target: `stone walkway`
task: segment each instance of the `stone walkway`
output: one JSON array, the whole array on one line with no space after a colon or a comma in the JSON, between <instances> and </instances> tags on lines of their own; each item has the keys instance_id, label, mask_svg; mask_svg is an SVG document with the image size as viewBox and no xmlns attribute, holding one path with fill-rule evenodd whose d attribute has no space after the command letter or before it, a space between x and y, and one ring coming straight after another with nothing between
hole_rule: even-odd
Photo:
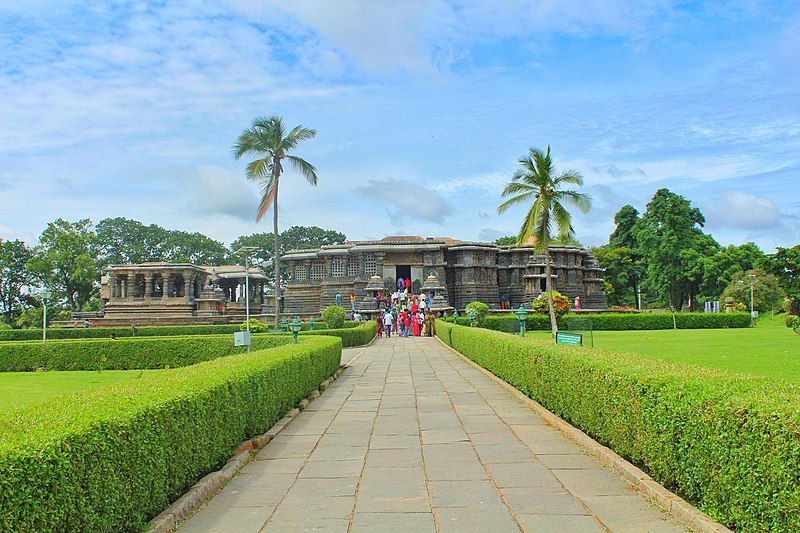
<instances>
[{"instance_id":1,"label":"stone walkway","mask_svg":"<svg viewBox=\"0 0 800 533\"><path fill-rule=\"evenodd\" d=\"M254 532L263 531L448 531L681 531L685 530L596 461L485 375L466 363L433 338L380 339L362 351L347 371L269 444L220 493L180 528L181 533L196 531Z\"/></svg>"}]
</instances>

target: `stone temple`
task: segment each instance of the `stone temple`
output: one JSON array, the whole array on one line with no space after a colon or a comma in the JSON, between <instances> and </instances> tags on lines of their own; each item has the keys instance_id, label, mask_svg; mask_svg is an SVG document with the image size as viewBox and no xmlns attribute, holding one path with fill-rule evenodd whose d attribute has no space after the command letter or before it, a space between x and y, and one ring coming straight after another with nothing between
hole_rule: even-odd
<instances>
[{"instance_id":1,"label":"stone temple","mask_svg":"<svg viewBox=\"0 0 800 533\"><path fill-rule=\"evenodd\" d=\"M341 294L345 306L349 305L349 297L353 292L357 297L357 309L367 312L375 308L373 296L379 289L385 295L393 291L398 277L411 280L416 291L425 290L425 285L434 277L440 288L437 292L449 306L462 310L471 301L478 300L498 309L501 295L508 295L512 308L523 304L529 308L532 300L545 291L545 257L536 253L532 246L510 247L478 242L466 242L444 237L426 238L415 236L392 236L375 241L353 241L338 245L324 246L318 249L294 250L283 255L281 259L290 271L290 278L285 281L283 308L285 314L315 314L325 307L334 304L336 293ZM580 295L583 310L606 309L606 301L602 286L602 270L588 250L577 247L552 247L551 252L552 281L554 288L572 299Z\"/></svg>"}]
</instances>

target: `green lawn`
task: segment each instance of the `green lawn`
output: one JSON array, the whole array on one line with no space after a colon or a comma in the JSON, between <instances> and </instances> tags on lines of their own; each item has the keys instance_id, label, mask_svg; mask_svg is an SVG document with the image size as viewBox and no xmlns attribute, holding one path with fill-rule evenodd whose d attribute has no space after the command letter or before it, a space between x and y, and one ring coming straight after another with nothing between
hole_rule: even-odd
<instances>
[{"instance_id":1,"label":"green lawn","mask_svg":"<svg viewBox=\"0 0 800 533\"><path fill-rule=\"evenodd\" d=\"M101 372L95 371L59 371L37 372L8 372L0 373L0 411L10 408L49 399L55 396L107 386L116 383L137 378L143 375L159 371L157 370L110 370Z\"/></svg>"},{"instance_id":2,"label":"green lawn","mask_svg":"<svg viewBox=\"0 0 800 533\"><path fill-rule=\"evenodd\" d=\"M784 326L784 317L775 317L774 322L764 316L755 328L737 329L659 330L633 331L594 331L594 348L631 352L671 361L764 376L800 384L800 337ZM531 331L526 334L532 338L549 339L551 334L546 331ZM584 334L584 345L589 346L588 334Z\"/></svg>"}]
</instances>

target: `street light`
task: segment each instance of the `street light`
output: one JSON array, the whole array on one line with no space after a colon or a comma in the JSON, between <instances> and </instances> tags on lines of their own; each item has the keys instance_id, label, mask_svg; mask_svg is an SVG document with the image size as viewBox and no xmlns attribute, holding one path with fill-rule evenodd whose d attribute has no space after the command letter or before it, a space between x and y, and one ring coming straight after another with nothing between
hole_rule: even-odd
<instances>
[{"instance_id":1,"label":"street light","mask_svg":"<svg viewBox=\"0 0 800 533\"><path fill-rule=\"evenodd\" d=\"M469 309L467 312L468 317L470 322L470 326L474 328L476 321L476 313L474 309Z\"/></svg>"},{"instance_id":2,"label":"street light","mask_svg":"<svg viewBox=\"0 0 800 533\"><path fill-rule=\"evenodd\" d=\"M249 261L250 255L259 250L259 248L254 246L241 246L234 254L244 256L245 266L246 290L246 327L248 342L247 347L247 351L250 351L250 347L251 345L249 341L250 337L250 323L249 308L250 301L249 278Z\"/></svg>"},{"instance_id":3,"label":"street light","mask_svg":"<svg viewBox=\"0 0 800 533\"><path fill-rule=\"evenodd\" d=\"M39 294L42 300L43 306L43 328L42 343L46 342L47 328L47 301L51 296L51 291L45 290Z\"/></svg>"},{"instance_id":4,"label":"street light","mask_svg":"<svg viewBox=\"0 0 800 533\"><path fill-rule=\"evenodd\" d=\"M297 343L298 341L298 335L302 328L302 324L300 323L299 319L296 315L292 321L289 325L293 338L294 342Z\"/></svg>"},{"instance_id":5,"label":"street light","mask_svg":"<svg viewBox=\"0 0 800 533\"><path fill-rule=\"evenodd\" d=\"M528 316L528 312L525 309L523 304L520 304L518 310L514 313L517 317L519 321L519 335L524 337L525 333L526 324L526 320Z\"/></svg>"},{"instance_id":6,"label":"street light","mask_svg":"<svg viewBox=\"0 0 800 533\"><path fill-rule=\"evenodd\" d=\"M279 325L281 329L285 332L287 332L289 331L288 327L289 323L287 319L285 318L284 318L280 320Z\"/></svg>"},{"instance_id":7,"label":"street light","mask_svg":"<svg viewBox=\"0 0 800 533\"><path fill-rule=\"evenodd\" d=\"M755 274L746 274L749 279L750 289L750 305L751 325L753 325L755 320L754 305L754 284ZM743 285L744 281L739 279L738 283Z\"/></svg>"}]
</instances>

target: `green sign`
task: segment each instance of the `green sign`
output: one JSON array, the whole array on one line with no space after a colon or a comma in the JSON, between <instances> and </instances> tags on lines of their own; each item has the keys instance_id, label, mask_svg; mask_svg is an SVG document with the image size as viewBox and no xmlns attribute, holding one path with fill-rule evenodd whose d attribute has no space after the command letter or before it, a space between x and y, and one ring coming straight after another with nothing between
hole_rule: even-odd
<instances>
[{"instance_id":1,"label":"green sign","mask_svg":"<svg viewBox=\"0 0 800 533\"><path fill-rule=\"evenodd\" d=\"M556 343L558 344L578 346L582 345L582 334L556 332Z\"/></svg>"}]
</instances>

